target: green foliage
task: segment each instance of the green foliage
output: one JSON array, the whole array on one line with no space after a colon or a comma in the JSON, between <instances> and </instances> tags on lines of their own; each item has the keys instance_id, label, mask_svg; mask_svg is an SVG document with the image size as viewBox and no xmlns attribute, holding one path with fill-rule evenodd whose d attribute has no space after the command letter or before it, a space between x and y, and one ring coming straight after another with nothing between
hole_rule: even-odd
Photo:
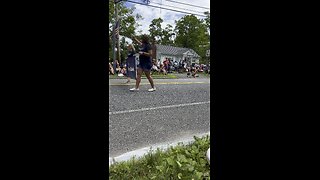
<instances>
[{"instance_id":1,"label":"green foliage","mask_svg":"<svg viewBox=\"0 0 320 180\"><path fill-rule=\"evenodd\" d=\"M162 40L162 44L165 45L173 45L173 38L172 38L175 34L173 28L173 26L169 24L167 24L167 26L165 28L162 32L163 33Z\"/></svg>"},{"instance_id":2,"label":"green foliage","mask_svg":"<svg viewBox=\"0 0 320 180\"><path fill-rule=\"evenodd\" d=\"M207 16L205 19L206 26L210 32L210 13L208 12L203 13Z\"/></svg>"},{"instance_id":3,"label":"green foliage","mask_svg":"<svg viewBox=\"0 0 320 180\"><path fill-rule=\"evenodd\" d=\"M199 20L196 16L192 15L187 15L180 19L180 20L176 21L176 25L175 29L176 33L176 37L175 42L176 46L190 48L196 51L201 57L203 59L205 58L206 50L210 48L209 44L210 40L209 34L207 28L207 26L204 20Z\"/></svg>"},{"instance_id":4,"label":"green foliage","mask_svg":"<svg viewBox=\"0 0 320 180\"><path fill-rule=\"evenodd\" d=\"M210 179L210 167L208 162L206 158L206 152L210 145L210 136L205 137L201 138L194 137L196 141L188 145L179 144L178 146L172 147L166 151L158 149L154 152L150 152L145 156L139 159L131 159L130 161L118 163L114 164L109 167L109 180L116 179L154 179L167 180L172 179L191 180Z\"/></svg>"},{"instance_id":5,"label":"green foliage","mask_svg":"<svg viewBox=\"0 0 320 180\"><path fill-rule=\"evenodd\" d=\"M149 30L151 38L157 40L155 41L157 44L168 45L172 45L173 43L172 37L174 33L173 34L173 29L172 25L168 24L167 25L164 29L162 28L161 24L163 23L163 19L159 18L155 19L154 18L149 26Z\"/></svg>"},{"instance_id":6,"label":"green foliage","mask_svg":"<svg viewBox=\"0 0 320 180\"><path fill-rule=\"evenodd\" d=\"M205 56L207 49L210 49L210 33L209 35L210 27L210 13L205 11L206 18L203 20L198 19L195 15L187 15L176 21L176 26L173 30L173 25L167 24L166 28L162 28L163 19L159 18L153 19L150 25L149 24L150 39L156 39L156 44L169 45L173 45L173 46L190 48L194 50L201 56L200 61L203 62L207 62L207 58ZM118 11L118 16L122 17L120 22L120 35L131 38L133 34L134 35L141 34L141 31L137 32L137 27L142 26L136 22L141 19L143 19L141 15L133 15L134 8L128 8L124 6L124 1L116 4ZM113 0L110 0L108 6L109 4L109 35L113 34L112 33L112 29L115 23L115 5ZM109 38L109 53L111 57L112 51L112 38ZM127 52L121 52L121 57L124 58L126 57L125 53ZM126 51L126 48L123 47L124 43L120 46Z\"/></svg>"},{"instance_id":7,"label":"green foliage","mask_svg":"<svg viewBox=\"0 0 320 180\"><path fill-rule=\"evenodd\" d=\"M120 49L121 47L122 51L120 51L121 58L121 62L124 62L126 60L128 53L127 45L124 37L122 37L120 41Z\"/></svg>"},{"instance_id":8,"label":"green foliage","mask_svg":"<svg viewBox=\"0 0 320 180\"><path fill-rule=\"evenodd\" d=\"M137 20L142 19L141 15L137 14L135 17L133 14L134 8L128 8L124 6L123 2L121 2L116 4L118 11L118 17L121 17L120 26L120 31L119 33L121 36L130 37L134 34L135 34L136 27L138 27ZM112 36L111 38L112 33L113 25L114 27L116 19L115 12L115 5L113 0L109 2L109 48L109 52L110 58L112 55ZM122 59L126 57L125 52L121 52L121 59ZM123 47L124 43L120 41L120 47L121 45L123 50L124 49Z\"/></svg>"},{"instance_id":9,"label":"green foliage","mask_svg":"<svg viewBox=\"0 0 320 180\"><path fill-rule=\"evenodd\" d=\"M137 20L141 19L143 17L142 16L138 14L135 16L133 15L134 9L135 8L128 8L124 6L123 2L121 2L116 4L118 11L118 17L121 17L120 30L120 35L128 37L135 33L135 30L138 25L139 27L139 24L137 24ZM109 31L110 35L112 32L112 28L115 23L115 12L114 3L113 1L109 1Z\"/></svg>"},{"instance_id":10,"label":"green foliage","mask_svg":"<svg viewBox=\"0 0 320 180\"><path fill-rule=\"evenodd\" d=\"M163 19L159 18L157 19L153 19L150 25L149 24L149 28L150 36L154 39L156 39L156 43L161 43L162 37L162 29L161 24L163 21Z\"/></svg>"}]
</instances>

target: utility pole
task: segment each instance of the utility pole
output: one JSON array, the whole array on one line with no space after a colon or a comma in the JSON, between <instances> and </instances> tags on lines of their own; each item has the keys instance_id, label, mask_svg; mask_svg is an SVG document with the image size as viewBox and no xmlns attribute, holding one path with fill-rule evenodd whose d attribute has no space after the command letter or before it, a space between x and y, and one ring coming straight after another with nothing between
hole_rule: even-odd
<instances>
[{"instance_id":1,"label":"utility pole","mask_svg":"<svg viewBox=\"0 0 320 180\"><path fill-rule=\"evenodd\" d=\"M112 50L113 54L113 60L114 64L113 65L115 71L116 69L116 62L117 56L115 50L117 45L118 56L118 60L120 64L120 49L119 36L120 26L120 22L117 21L119 21L118 12L117 3L118 3L122 0L114 0L115 17L115 24L113 28L113 52ZM117 24L118 23L119 23L118 26L118 33L115 32Z\"/></svg>"}]
</instances>

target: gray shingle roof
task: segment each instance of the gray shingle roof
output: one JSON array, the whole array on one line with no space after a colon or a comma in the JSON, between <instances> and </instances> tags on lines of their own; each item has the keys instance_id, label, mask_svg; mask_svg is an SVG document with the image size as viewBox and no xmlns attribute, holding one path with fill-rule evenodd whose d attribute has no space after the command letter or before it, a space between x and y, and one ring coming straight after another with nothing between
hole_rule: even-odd
<instances>
[{"instance_id":1,"label":"gray shingle roof","mask_svg":"<svg viewBox=\"0 0 320 180\"><path fill-rule=\"evenodd\" d=\"M189 51L195 55L194 57L200 57L194 50L187 48L176 47L172 46L162 45L156 44L157 52L161 52L162 54L173 55L181 55L186 52Z\"/></svg>"}]
</instances>

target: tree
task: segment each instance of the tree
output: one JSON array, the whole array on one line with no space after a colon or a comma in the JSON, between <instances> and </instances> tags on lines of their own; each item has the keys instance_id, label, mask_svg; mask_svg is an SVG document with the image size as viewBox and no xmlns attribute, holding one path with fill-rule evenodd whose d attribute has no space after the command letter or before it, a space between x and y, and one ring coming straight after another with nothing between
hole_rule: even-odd
<instances>
[{"instance_id":1,"label":"tree","mask_svg":"<svg viewBox=\"0 0 320 180\"><path fill-rule=\"evenodd\" d=\"M135 8L134 7L130 8L127 8L122 1L116 4L118 11L118 18L119 16L121 20L120 27L120 33L122 36L131 37L132 34L134 34L136 27L140 25L136 21L142 18L142 16L138 14L137 15L133 15L134 10ZM109 29L110 35L112 32L112 27L114 26L115 22L115 12L114 3L112 0L110 1L109 2Z\"/></svg>"},{"instance_id":2,"label":"tree","mask_svg":"<svg viewBox=\"0 0 320 180\"><path fill-rule=\"evenodd\" d=\"M163 32L161 25L161 24L163 21L163 19L159 18L155 19L154 18L149 26L149 29L150 35L152 39L155 39L155 42L159 44L160 44L162 40Z\"/></svg>"},{"instance_id":3,"label":"tree","mask_svg":"<svg viewBox=\"0 0 320 180\"><path fill-rule=\"evenodd\" d=\"M210 13L208 12L204 12L204 13L206 16L205 20L206 26L208 29L209 32L210 30Z\"/></svg>"},{"instance_id":4,"label":"tree","mask_svg":"<svg viewBox=\"0 0 320 180\"><path fill-rule=\"evenodd\" d=\"M201 60L202 60L206 59L205 55L208 48L210 39L209 40L209 35L205 21L206 20L201 20L196 17L193 15L186 15L179 20L175 21L176 25L175 30L176 34L175 45L181 47L190 48L194 50L201 56Z\"/></svg>"},{"instance_id":5,"label":"tree","mask_svg":"<svg viewBox=\"0 0 320 180\"><path fill-rule=\"evenodd\" d=\"M120 24L120 29L119 33L121 36L130 37L135 33L135 30L137 26L139 26L140 25L136 22L141 18L141 15L137 14L136 16L134 15L133 14L134 8L126 8L123 2L120 2L116 4L118 11L118 17L122 18L121 19ZM115 14L115 5L113 0L110 0L109 3L109 42L110 46L109 47L109 53L111 56L112 52L112 33L113 27L115 24L116 19Z\"/></svg>"},{"instance_id":6,"label":"tree","mask_svg":"<svg viewBox=\"0 0 320 180\"><path fill-rule=\"evenodd\" d=\"M124 37L123 36L120 40L120 44L121 52L120 50L121 58L121 62L125 62L122 60L125 60L127 57L128 52L127 48L126 44L127 45Z\"/></svg>"},{"instance_id":7,"label":"tree","mask_svg":"<svg viewBox=\"0 0 320 180\"><path fill-rule=\"evenodd\" d=\"M154 18L149 26L149 29L150 35L152 39L155 39L155 43L165 45L173 45L173 41L172 37L174 34L173 28L172 25L168 24L167 25L165 28L166 29L163 29L161 24L163 23L163 19L159 18L155 19Z\"/></svg>"},{"instance_id":8,"label":"tree","mask_svg":"<svg viewBox=\"0 0 320 180\"><path fill-rule=\"evenodd\" d=\"M175 35L172 25L168 24L167 24L166 28L161 32L163 32L162 43L164 45L172 45L174 44L173 42L173 38L171 38Z\"/></svg>"}]
</instances>

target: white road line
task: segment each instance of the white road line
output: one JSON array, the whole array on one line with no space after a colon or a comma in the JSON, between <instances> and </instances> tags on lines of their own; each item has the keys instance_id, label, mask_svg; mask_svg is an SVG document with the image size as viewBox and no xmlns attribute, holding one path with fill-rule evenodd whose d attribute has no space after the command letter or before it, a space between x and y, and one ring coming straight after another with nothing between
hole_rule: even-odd
<instances>
[{"instance_id":1,"label":"white road line","mask_svg":"<svg viewBox=\"0 0 320 180\"><path fill-rule=\"evenodd\" d=\"M205 104L209 104L211 102L209 101L205 102L201 102L193 103L182 104L172 105L156 107L148 108L144 108L132 110L118 111L113 112L109 112L109 115L122 114L136 112L147 111L161 109L171 108L180 107L189 106Z\"/></svg>"}]
</instances>

